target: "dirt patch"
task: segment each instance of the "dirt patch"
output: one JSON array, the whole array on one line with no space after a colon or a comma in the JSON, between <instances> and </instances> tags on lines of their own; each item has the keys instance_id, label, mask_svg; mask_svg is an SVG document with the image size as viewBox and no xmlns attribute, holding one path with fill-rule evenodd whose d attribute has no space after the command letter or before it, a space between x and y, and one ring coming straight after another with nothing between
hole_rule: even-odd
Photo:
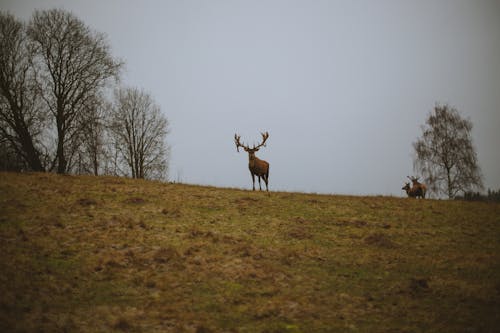
<instances>
[{"instance_id":1,"label":"dirt patch","mask_svg":"<svg viewBox=\"0 0 500 333\"><path fill-rule=\"evenodd\" d=\"M388 236L382 233L375 233L368 236L364 239L364 243L368 245L384 248L393 248L397 247L397 244L392 241Z\"/></svg>"},{"instance_id":2,"label":"dirt patch","mask_svg":"<svg viewBox=\"0 0 500 333\"><path fill-rule=\"evenodd\" d=\"M106 184L121 185L125 185L126 183L125 181L118 179L107 179L109 180L104 180L103 183Z\"/></svg>"},{"instance_id":3,"label":"dirt patch","mask_svg":"<svg viewBox=\"0 0 500 333\"><path fill-rule=\"evenodd\" d=\"M310 199L306 200L306 203L315 204L317 204L322 203L322 202L316 199Z\"/></svg>"},{"instance_id":4,"label":"dirt patch","mask_svg":"<svg viewBox=\"0 0 500 333\"><path fill-rule=\"evenodd\" d=\"M334 222L334 225L338 226L347 227L353 226L359 228L363 227L368 226L368 222L367 221L359 220L355 220L353 221L340 221Z\"/></svg>"},{"instance_id":5,"label":"dirt patch","mask_svg":"<svg viewBox=\"0 0 500 333\"><path fill-rule=\"evenodd\" d=\"M428 280L424 278L413 278L410 280L409 287L409 291L411 295L416 296L424 294L430 291Z\"/></svg>"},{"instance_id":6,"label":"dirt patch","mask_svg":"<svg viewBox=\"0 0 500 333\"><path fill-rule=\"evenodd\" d=\"M306 218L301 217L297 217L293 220L297 223L300 224L312 224L313 222L313 221L305 219Z\"/></svg>"},{"instance_id":7,"label":"dirt patch","mask_svg":"<svg viewBox=\"0 0 500 333\"><path fill-rule=\"evenodd\" d=\"M155 252L152 257L154 262L158 263L162 263L179 262L181 258L181 257L175 248L171 247L162 247Z\"/></svg>"},{"instance_id":8,"label":"dirt patch","mask_svg":"<svg viewBox=\"0 0 500 333\"><path fill-rule=\"evenodd\" d=\"M297 251L291 250L287 251L283 251L282 256L281 254L280 262L284 264L284 265L291 266L299 260L301 259L301 253L300 255Z\"/></svg>"},{"instance_id":9,"label":"dirt patch","mask_svg":"<svg viewBox=\"0 0 500 333\"><path fill-rule=\"evenodd\" d=\"M228 280L241 280L254 279L261 280L273 278L273 270L263 265L257 265L255 261L250 257L242 257L240 258L235 258L221 262L212 262L207 268L207 270L211 271Z\"/></svg>"},{"instance_id":10,"label":"dirt patch","mask_svg":"<svg viewBox=\"0 0 500 333\"><path fill-rule=\"evenodd\" d=\"M211 231L203 231L196 227L192 227L188 232L186 238L193 239L197 238L201 238L210 239L215 243L219 242L220 239L219 234Z\"/></svg>"},{"instance_id":11,"label":"dirt patch","mask_svg":"<svg viewBox=\"0 0 500 333\"><path fill-rule=\"evenodd\" d=\"M90 206L94 206L97 205L97 201L93 199L87 198L82 198L78 200L77 199L77 204L80 204L78 205L86 207Z\"/></svg>"},{"instance_id":12,"label":"dirt patch","mask_svg":"<svg viewBox=\"0 0 500 333\"><path fill-rule=\"evenodd\" d=\"M200 252L203 248L203 246L201 245L193 245L189 247L183 252L184 257L188 257L193 256Z\"/></svg>"},{"instance_id":13,"label":"dirt patch","mask_svg":"<svg viewBox=\"0 0 500 333\"><path fill-rule=\"evenodd\" d=\"M313 238L313 236L306 228L302 227L294 227L296 228L292 228L288 233L288 236L299 240L309 239Z\"/></svg>"},{"instance_id":14,"label":"dirt patch","mask_svg":"<svg viewBox=\"0 0 500 333\"><path fill-rule=\"evenodd\" d=\"M124 203L129 204L142 204L146 203L146 200L142 198L138 197L132 197L123 201Z\"/></svg>"},{"instance_id":15,"label":"dirt patch","mask_svg":"<svg viewBox=\"0 0 500 333\"><path fill-rule=\"evenodd\" d=\"M236 204L238 210L241 214L245 214L247 211L253 207L257 207L260 200L256 198L248 197L244 197L233 200L233 203Z\"/></svg>"},{"instance_id":16,"label":"dirt patch","mask_svg":"<svg viewBox=\"0 0 500 333\"><path fill-rule=\"evenodd\" d=\"M251 197L241 197L243 198L239 198L233 201L236 203L241 203L254 202L258 202L259 200L259 199Z\"/></svg>"},{"instance_id":17,"label":"dirt patch","mask_svg":"<svg viewBox=\"0 0 500 333\"><path fill-rule=\"evenodd\" d=\"M163 209L162 209L161 213L166 216L170 218L178 218L182 216L180 209L176 208L165 208Z\"/></svg>"},{"instance_id":18,"label":"dirt patch","mask_svg":"<svg viewBox=\"0 0 500 333\"><path fill-rule=\"evenodd\" d=\"M132 325L125 319L123 318L118 318L120 319L116 320L114 324L112 325L115 330L124 331L129 331L133 329Z\"/></svg>"},{"instance_id":19,"label":"dirt patch","mask_svg":"<svg viewBox=\"0 0 500 333\"><path fill-rule=\"evenodd\" d=\"M29 239L23 229L19 229L18 233L18 237L23 241L25 242L29 240Z\"/></svg>"},{"instance_id":20,"label":"dirt patch","mask_svg":"<svg viewBox=\"0 0 500 333\"><path fill-rule=\"evenodd\" d=\"M28 206L22 202L18 200L14 199L9 199L4 202L5 207L10 207L23 210L27 208L28 208Z\"/></svg>"},{"instance_id":21,"label":"dirt patch","mask_svg":"<svg viewBox=\"0 0 500 333\"><path fill-rule=\"evenodd\" d=\"M352 221L351 224L359 228L362 227L367 226L368 224L368 222L360 220L354 220L356 221Z\"/></svg>"}]
</instances>

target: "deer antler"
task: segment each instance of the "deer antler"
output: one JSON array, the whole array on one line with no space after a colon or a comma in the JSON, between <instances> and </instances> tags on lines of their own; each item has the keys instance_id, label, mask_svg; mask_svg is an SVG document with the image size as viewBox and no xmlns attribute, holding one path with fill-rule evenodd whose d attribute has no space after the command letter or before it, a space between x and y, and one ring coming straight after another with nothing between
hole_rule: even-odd
<instances>
[{"instance_id":1,"label":"deer antler","mask_svg":"<svg viewBox=\"0 0 500 333\"><path fill-rule=\"evenodd\" d=\"M261 143L257 146L254 145L253 149L259 148L263 146L266 146L265 143L269 136L269 133L267 131L264 133L261 132L261 134L263 139L262 143Z\"/></svg>"},{"instance_id":2,"label":"deer antler","mask_svg":"<svg viewBox=\"0 0 500 333\"><path fill-rule=\"evenodd\" d=\"M234 138L236 147L238 152L239 152L239 147L241 147L248 150L250 149L249 146L247 146L240 142L240 136L236 134L235 134ZM268 132L264 132L266 133L261 133L263 141L258 145L256 146L254 145L252 149L257 149L265 145L267 138L268 140L269 134Z\"/></svg>"},{"instance_id":3,"label":"deer antler","mask_svg":"<svg viewBox=\"0 0 500 333\"><path fill-rule=\"evenodd\" d=\"M407 176L407 178L408 178L414 183L418 183L418 179L419 181L420 177L413 177Z\"/></svg>"},{"instance_id":4,"label":"deer antler","mask_svg":"<svg viewBox=\"0 0 500 333\"><path fill-rule=\"evenodd\" d=\"M240 142L240 135L239 137L236 133L234 138L237 150L239 153L239 147L246 148L248 149L248 147L244 145Z\"/></svg>"}]
</instances>

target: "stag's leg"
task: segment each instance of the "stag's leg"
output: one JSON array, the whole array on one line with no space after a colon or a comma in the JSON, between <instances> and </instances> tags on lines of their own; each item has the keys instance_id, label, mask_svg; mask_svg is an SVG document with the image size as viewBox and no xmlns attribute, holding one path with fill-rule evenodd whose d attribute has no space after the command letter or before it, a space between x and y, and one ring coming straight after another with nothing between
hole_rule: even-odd
<instances>
[{"instance_id":1,"label":"stag's leg","mask_svg":"<svg viewBox=\"0 0 500 333\"><path fill-rule=\"evenodd\" d=\"M255 175L252 173L251 173L253 185L253 191L255 191Z\"/></svg>"},{"instance_id":2,"label":"stag's leg","mask_svg":"<svg viewBox=\"0 0 500 333\"><path fill-rule=\"evenodd\" d=\"M266 189L269 193L268 187L269 173L269 166L268 166L266 174Z\"/></svg>"},{"instance_id":3,"label":"stag's leg","mask_svg":"<svg viewBox=\"0 0 500 333\"><path fill-rule=\"evenodd\" d=\"M261 184L261 177L262 176L258 175L259 187L260 191L262 191Z\"/></svg>"}]
</instances>

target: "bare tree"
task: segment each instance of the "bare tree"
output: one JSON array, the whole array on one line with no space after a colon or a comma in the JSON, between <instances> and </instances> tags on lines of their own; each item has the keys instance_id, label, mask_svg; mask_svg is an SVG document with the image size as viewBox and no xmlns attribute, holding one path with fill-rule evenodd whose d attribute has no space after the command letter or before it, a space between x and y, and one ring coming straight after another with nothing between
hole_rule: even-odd
<instances>
[{"instance_id":1,"label":"bare tree","mask_svg":"<svg viewBox=\"0 0 500 333\"><path fill-rule=\"evenodd\" d=\"M168 120L161 112L160 108L155 103L150 95L135 88L122 88L117 91L115 95L115 101L112 111L110 126L116 149L117 157L124 161L129 171L122 170L127 174L134 178L149 178L162 179L166 178L168 169L168 149L165 142L166 135L168 134Z\"/></svg>"},{"instance_id":2,"label":"bare tree","mask_svg":"<svg viewBox=\"0 0 500 333\"><path fill-rule=\"evenodd\" d=\"M106 111L110 109L110 105L106 102L102 96L95 96L94 102L90 103L86 113L78 120L82 123L80 126L82 130L79 135L79 139L74 141L80 143L75 147L69 149L76 152L68 162L70 171L80 174L92 174L96 176L102 173L106 173L106 166L110 159L107 139L106 126L107 116Z\"/></svg>"},{"instance_id":3,"label":"bare tree","mask_svg":"<svg viewBox=\"0 0 500 333\"><path fill-rule=\"evenodd\" d=\"M25 168L40 172L45 169L41 141L41 134L46 127L46 114L40 107L40 96L34 83L34 74L32 66L33 56L26 33L26 26L9 14L0 12L0 69L0 137L4 142L4 147L8 143L10 151L18 156L20 160L24 161Z\"/></svg>"},{"instance_id":4,"label":"bare tree","mask_svg":"<svg viewBox=\"0 0 500 333\"><path fill-rule=\"evenodd\" d=\"M473 126L471 121L462 118L457 110L447 105L436 105L433 112L429 115L426 124L422 127L423 135L413 145L416 156L414 162L414 166L425 178L431 190L438 194L444 194L451 198L455 197L460 192L465 192L477 188L482 188L482 178L476 152L472 143L471 131Z\"/></svg>"},{"instance_id":5,"label":"bare tree","mask_svg":"<svg viewBox=\"0 0 500 333\"><path fill-rule=\"evenodd\" d=\"M67 173L70 167L72 158L78 148L83 123L80 119L92 109L95 96L106 84L112 78L117 78L122 64L110 55L109 46L104 36L91 30L80 20L71 13L58 9L42 11L35 11L28 28L28 35L32 40L36 54L35 61L37 77L43 99L54 120L57 133L57 146L53 166L57 166L57 173Z\"/></svg>"}]
</instances>

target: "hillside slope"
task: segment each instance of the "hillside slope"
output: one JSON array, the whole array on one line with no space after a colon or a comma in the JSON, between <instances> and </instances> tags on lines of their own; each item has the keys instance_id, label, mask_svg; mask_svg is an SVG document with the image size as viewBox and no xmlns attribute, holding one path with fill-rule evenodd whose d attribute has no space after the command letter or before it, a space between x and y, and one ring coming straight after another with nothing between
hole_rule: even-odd
<instances>
[{"instance_id":1,"label":"hillside slope","mask_svg":"<svg viewBox=\"0 0 500 333\"><path fill-rule=\"evenodd\" d=\"M0 173L0 331L21 332L318 332L494 332L500 325L500 204L374 197L331 196L293 193L266 193L134 180L124 178Z\"/></svg>"}]
</instances>

